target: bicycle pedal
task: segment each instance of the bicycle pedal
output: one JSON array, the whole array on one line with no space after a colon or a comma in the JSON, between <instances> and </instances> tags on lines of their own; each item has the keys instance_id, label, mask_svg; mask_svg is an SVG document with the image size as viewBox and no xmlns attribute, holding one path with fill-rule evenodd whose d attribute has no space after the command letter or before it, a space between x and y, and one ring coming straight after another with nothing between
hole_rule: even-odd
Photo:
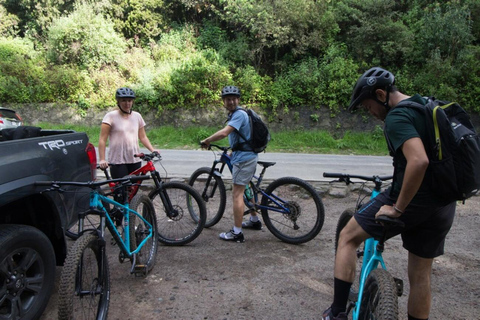
<instances>
[{"instance_id":1,"label":"bicycle pedal","mask_svg":"<svg viewBox=\"0 0 480 320\"><path fill-rule=\"evenodd\" d=\"M403 280L398 278L394 278L394 279L396 286L397 292L397 296L399 297L403 295L404 287Z\"/></svg>"},{"instance_id":2,"label":"bicycle pedal","mask_svg":"<svg viewBox=\"0 0 480 320\"><path fill-rule=\"evenodd\" d=\"M133 272L136 277L145 276L146 276L148 272L147 265L135 265L133 271Z\"/></svg>"}]
</instances>

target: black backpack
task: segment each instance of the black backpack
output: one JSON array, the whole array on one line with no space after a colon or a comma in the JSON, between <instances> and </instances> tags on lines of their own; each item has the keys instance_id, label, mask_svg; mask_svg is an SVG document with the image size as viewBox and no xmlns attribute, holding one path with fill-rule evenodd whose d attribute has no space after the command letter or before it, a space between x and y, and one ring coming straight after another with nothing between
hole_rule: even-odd
<instances>
[{"instance_id":1,"label":"black backpack","mask_svg":"<svg viewBox=\"0 0 480 320\"><path fill-rule=\"evenodd\" d=\"M425 147L430 162L429 167L432 186L432 190L441 197L449 201L460 200L465 200L478 192L480 188L480 139L466 111L457 103L438 100L432 97L425 106L412 101L402 101L395 107L409 107L418 109L425 113L427 131L428 135Z\"/></svg>"},{"instance_id":2,"label":"black backpack","mask_svg":"<svg viewBox=\"0 0 480 320\"><path fill-rule=\"evenodd\" d=\"M239 108L234 111L241 110L244 112L246 112L249 117L250 126L251 134L251 139L247 141L246 137L237 130L236 131L245 142L239 143L232 147L232 151L252 151L256 153L262 152L266 149L267 145L271 138L268 128L257 113L256 113L251 109L247 109Z\"/></svg>"}]
</instances>

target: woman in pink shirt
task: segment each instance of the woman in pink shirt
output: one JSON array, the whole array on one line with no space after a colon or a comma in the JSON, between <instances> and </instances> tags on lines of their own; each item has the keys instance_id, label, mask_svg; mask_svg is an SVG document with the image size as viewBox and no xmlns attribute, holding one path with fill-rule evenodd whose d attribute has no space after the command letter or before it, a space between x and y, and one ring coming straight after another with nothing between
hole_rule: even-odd
<instances>
[{"instance_id":1,"label":"woman in pink shirt","mask_svg":"<svg viewBox=\"0 0 480 320\"><path fill-rule=\"evenodd\" d=\"M116 97L118 109L107 113L104 117L102 121L98 150L100 159L99 164L102 169L110 167L110 171L112 178L119 178L127 175L133 171L141 167L141 160L133 156L140 153L139 144L139 140L150 152L159 151L154 149L147 136L145 130L145 122L140 113L132 110L135 97L134 91L129 88L123 87L116 90ZM106 145L109 138L108 163L106 160Z\"/></svg>"}]
</instances>

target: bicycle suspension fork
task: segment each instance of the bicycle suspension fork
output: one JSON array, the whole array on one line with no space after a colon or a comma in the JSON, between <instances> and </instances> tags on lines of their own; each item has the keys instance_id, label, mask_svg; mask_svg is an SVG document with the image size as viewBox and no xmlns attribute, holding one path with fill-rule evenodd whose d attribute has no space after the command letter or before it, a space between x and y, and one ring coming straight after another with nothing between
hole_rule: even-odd
<instances>
[{"instance_id":1,"label":"bicycle suspension fork","mask_svg":"<svg viewBox=\"0 0 480 320\"><path fill-rule=\"evenodd\" d=\"M208 199L212 198L214 195L218 186L215 179L214 178L214 183L212 188L211 189L210 194L208 191L210 184L212 180L215 175L219 176L221 179L221 176L225 167L226 163L224 162L219 161L215 161L211 169L206 181L204 189L201 195L203 200L207 202L208 202ZM220 169L216 168L218 163L222 163Z\"/></svg>"}]
</instances>

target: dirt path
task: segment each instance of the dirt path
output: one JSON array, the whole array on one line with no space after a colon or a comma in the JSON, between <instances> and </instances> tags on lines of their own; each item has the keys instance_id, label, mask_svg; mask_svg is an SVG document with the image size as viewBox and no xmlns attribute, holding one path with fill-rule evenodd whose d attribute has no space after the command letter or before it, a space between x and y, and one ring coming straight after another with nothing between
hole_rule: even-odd
<instances>
[{"instance_id":1,"label":"dirt path","mask_svg":"<svg viewBox=\"0 0 480 320\"><path fill-rule=\"evenodd\" d=\"M156 267L146 278L139 278L129 275L127 263L120 264L117 258L118 248L109 248L112 286L109 319L310 319L319 319L323 310L331 303L333 290L334 232L338 216L355 202L353 197L339 198L323 196L326 214L324 227L316 239L306 244L295 246L280 242L265 228L261 231L245 230L246 242L242 244L225 242L218 239L218 233L228 230L233 222L229 211L217 226L205 230L192 244L182 247L159 246ZM458 206L456 219L447 240L445 255L435 260L433 275L433 299L431 319L478 319L480 307L480 244L479 220L480 197L476 197ZM400 238L396 237L387 243L385 258L392 274L405 281L405 295L399 298L401 319L406 319L406 302L409 289L406 272L406 251L402 249ZM56 304L57 296L55 292L42 319L56 319Z\"/></svg>"}]
</instances>

